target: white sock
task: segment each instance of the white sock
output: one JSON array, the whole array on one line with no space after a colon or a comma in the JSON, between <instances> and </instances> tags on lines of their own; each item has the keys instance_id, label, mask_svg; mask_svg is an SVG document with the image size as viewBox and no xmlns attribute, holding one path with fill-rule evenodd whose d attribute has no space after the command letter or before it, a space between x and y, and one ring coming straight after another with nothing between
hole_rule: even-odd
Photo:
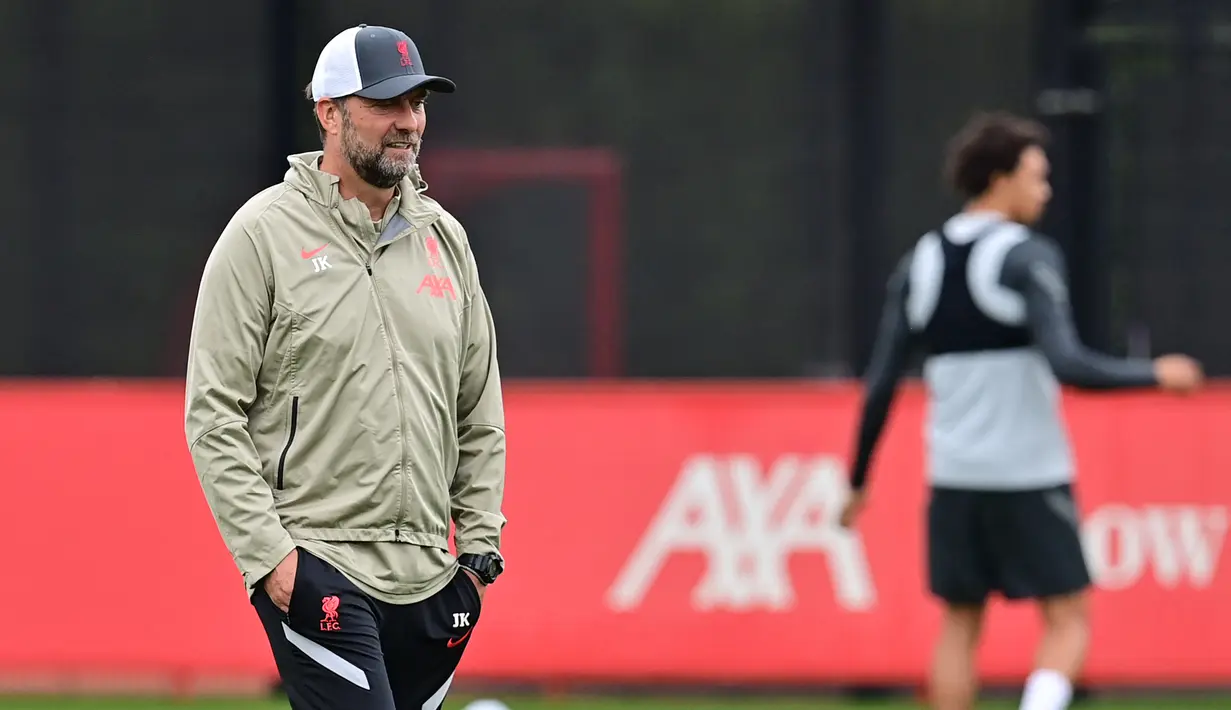
<instances>
[{"instance_id":1,"label":"white sock","mask_svg":"<svg viewBox=\"0 0 1231 710\"><path fill-rule=\"evenodd\" d=\"M1028 678L1020 705L1020 710L1065 710L1068 706L1072 696L1072 685L1065 675L1057 671L1045 669L1037 669Z\"/></svg>"}]
</instances>

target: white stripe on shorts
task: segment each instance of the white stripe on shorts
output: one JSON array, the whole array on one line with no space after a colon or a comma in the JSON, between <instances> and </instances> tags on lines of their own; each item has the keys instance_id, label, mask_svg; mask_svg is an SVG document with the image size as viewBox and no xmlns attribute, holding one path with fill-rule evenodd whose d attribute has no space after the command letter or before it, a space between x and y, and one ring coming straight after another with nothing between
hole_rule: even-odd
<instances>
[{"instance_id":1,"label":"white stripe on shorts","mask_svg":"<svg viewBox=\"0 0 1231 710\"><path fill-rule=\"evenodd\" d=\"M437 690L422 706L422 710L439 710L442 706L449 689L454 676L451 674L440 689Z\"/></svg>"},{"instance_id":2,"label":"white stripe on shorts","mask_svg":"<svg viewBox=\"0 0 1231 710\"><path fill-rule=\"evenodd\" d=\"M318 643L292 630L284 621L282 625L285 637L289 642L323 667L353 684L366 690L370 690L370 684L365 672L360 668Z\"/></svg>"}]
</instances>

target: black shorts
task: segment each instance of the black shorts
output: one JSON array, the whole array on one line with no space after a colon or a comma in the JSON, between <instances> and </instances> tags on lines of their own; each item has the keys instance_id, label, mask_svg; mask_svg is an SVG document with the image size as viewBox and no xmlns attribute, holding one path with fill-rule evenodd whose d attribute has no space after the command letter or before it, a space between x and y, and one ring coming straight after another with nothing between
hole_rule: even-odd
<instances>
[{"instance_id":1,"label":"black shorts","mask_svg":"<svg viewBox=\"0 0 1231 710\"><path fill-rule=\"evenodd\" d=\"M479 593L468 576L459 571L447 586L433 596L416 604L394 605L371 599L329 564L300 548L289 613L279 610L260 586L251 597L268 638L292 710L435 710L441 707L480 612Z\"/></svg>"},{"instance_id":2,"label":"black shorts","mask_svg":"<svg viewBox=\"0 0 1231 710\"><path fill-rule=\"evenodd\" d=\"M1069 484L1040 489L1016 491L985 491L933 488L928 513L928 567L931 593L951 604L982 604L992 592L1011 600L1048 598L1071 594L1089 587L1090 579L1080 540L1078 513Z\"/></svg>"}]
</instances>

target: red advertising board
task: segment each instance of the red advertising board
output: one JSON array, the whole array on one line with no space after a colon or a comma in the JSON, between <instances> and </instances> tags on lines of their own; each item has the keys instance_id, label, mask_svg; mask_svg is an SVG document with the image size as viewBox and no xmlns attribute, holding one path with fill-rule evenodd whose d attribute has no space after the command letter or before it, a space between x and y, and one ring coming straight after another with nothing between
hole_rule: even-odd
<instances>
[{"instance_id":1,"label":"red advertising board","mask_svg":"<svg viewBox=\"0 0 1231 710\"><path fill-rule=\"evenodd\" d=\"M923 567L922 396L912 387L900 399L873 473L872 501L860 529L851 534L835 528L860 393L849 384L632 384L614 385L506 385L509 447L505 549L510 568L493 588L459 676L490 679L550 680L855 683L920 683L923 679L939 614L925 592ZM6 541L0 675L43 672L163 673L181 676L274 675L266 643L201 495L183 440L181 384L0 384L0 533ZM1185 400L1153 395L1066 395L1065 406L1080 467L1078 490L1087 554L1097 581L1088 683L1121 685L1206 683L1231 681L1231 579L1225 543L1231 487L1231 390L1217 389ZM1037 628L1030 608L997 606L990 618L980 667L988 680L1016 681L1029 671Z\"/></svg>"}]
</instances>

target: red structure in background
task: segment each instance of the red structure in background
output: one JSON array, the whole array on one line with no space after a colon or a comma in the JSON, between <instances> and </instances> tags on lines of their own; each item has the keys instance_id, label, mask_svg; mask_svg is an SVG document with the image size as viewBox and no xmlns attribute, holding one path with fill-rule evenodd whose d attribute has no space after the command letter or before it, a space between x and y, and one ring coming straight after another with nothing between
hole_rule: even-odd
<instances>
[{"instance_id":1,"label":"red structure in background","mask_svg":"<svg viewBox=\"0 0 1231 710\"><path fill-rule=\"evenodd\" d=\"M613 151L597 148L509 148L505 149L441 149L424 153L423 172L429 183L431 195L451 210L510 183L550 180L567 180L586 184L590 193L588 216L588 278L587 311L589 377L608 378L621 376L624 371L622 244L621 206L622 202L622 165Z\"/></svg>"},{"instance_id":2,"label":"red structure in background","mask_svg":"<svg viewBox=\"0 0 1231 710\"><path fill-rule=\"evenodd\" d=\"M834 521L846 494L846 461L862 391L851 382L505 382L509 446L503 550L509 569L489 593L458 675L459 684L499 681L550 686L687 684L919 686L924 683L940 614L924 583L923 393L915 383L903 392L878 455L871 504L857 532L840 531ZM0 576L8 604L0 621L0 690L147 687L188 693L273 683L276 673L266 640L204 500L183 436L183 382L0 381L0 538L7 541ZM1231 677L1231 544L1231 437L1231 388L1222 385L1185 400L1149 394L1064 396L1077 459L1083 541L1095 579L1091 654L1081 680L1088 688L1225 686ZM995 604L978 667L988 685L1019 684L1031 668L1039 629L1033 608Z\"/></svg>"}]
</instances>

